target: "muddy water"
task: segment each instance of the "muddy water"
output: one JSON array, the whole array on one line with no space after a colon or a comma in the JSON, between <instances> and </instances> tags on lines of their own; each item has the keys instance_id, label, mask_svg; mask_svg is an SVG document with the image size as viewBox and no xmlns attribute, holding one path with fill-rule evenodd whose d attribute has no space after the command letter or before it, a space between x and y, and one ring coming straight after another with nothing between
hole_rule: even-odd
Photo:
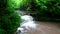
<instances>
[{"instance_id":1,"label":"muddy water","mask_svg":"<svg viewBox=\"0 0 60 34\"><path fill-rule=\"evenodd\" d=\"M36 29L27 30L29 31L25 33L22 34L60 34L60 23L56 23L48 22L44 22L36 21L36 24L38 24ZM26 12L22 13L25 14L25 13Z\"/></svg>"},{"instance_id":2,"label":"muddy water","mask_svg":"<svg viewBox=\"0 0 60 34\"><path fill-rule=\"evenodd\" d=\"M23 34L60 34L60 26L59 28L60 23L56 24L57 23L47 22L38 22L37 20L36 24L38 24L36 29L32 29L29 31Z\"/></svg>"},{"instance_id":3,"label":"muddy water","mask_svg":"<svg viewBox=\"0 0 60 34\"><path fill-rule=\"evenodd\" d=\"M37 29L40 29L41 33L46 34L60 34L60 26L59 28L60 24L60 23L56 23L48 22L37 22L39 25Z\"/></svg>"}]
</instances>

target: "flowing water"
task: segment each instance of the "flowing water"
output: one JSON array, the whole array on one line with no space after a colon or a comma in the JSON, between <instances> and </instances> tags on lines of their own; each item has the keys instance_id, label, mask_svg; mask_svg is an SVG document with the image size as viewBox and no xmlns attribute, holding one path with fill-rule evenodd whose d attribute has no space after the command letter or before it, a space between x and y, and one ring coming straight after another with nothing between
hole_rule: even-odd
<instances>
[{"instance_id":1,"label":"flowing water","mask_svg":"<svg viewBox=\"0 0 60 34\"><path fill-rule=\"evenodd\" d=\"M32 16L28 15L23 15L22 17L21 15L22 21L22 23L21 23L19 28L17 30L18 33L16 34L60 34L60 23L47 22L34 21Z\"/></svg>"}]
</instances>

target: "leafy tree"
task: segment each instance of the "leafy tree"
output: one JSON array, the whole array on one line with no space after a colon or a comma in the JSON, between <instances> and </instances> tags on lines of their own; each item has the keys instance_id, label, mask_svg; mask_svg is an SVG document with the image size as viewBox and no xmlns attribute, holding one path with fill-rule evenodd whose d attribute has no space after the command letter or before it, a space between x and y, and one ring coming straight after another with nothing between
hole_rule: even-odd
<instances>
[{"instance_id":1,"label":"leafy tree","mask_svg":"<svg viewBox=\"0 0 60 34\"><path fill-rule=\"evenodd\" d=\"M38 20L43 20L47 21L45 20L50 21L60 21L60 0L30 0L30 3L29 1L25 1L29 4L27 5L26 3L23 8L24 8L26 9L23 9L28 11L29 10L31 13L36 13L31 15L35 15L36 16L33 16L38 18ZM22 3L24 3L23 1ZM32 11L33 12L31 12L31 11ZM28 9L28 10L27 10L27 9Z\"/></svg>"},{"instance_id":2,"label":"leafy tree","mask_svg":"<svg viewBox=\"0 0 60 34\"><path fill-rule=\"evenodd\" d=\"M16 4L12 0L0 0L0 34L14 34L15 31L15 32L20 23L20 22L21 19L20 16L18 15L18 13L14 12L14 9L19 6L18 5L16 6ZM13 3L14 3L14 4ZM13 5L12 5L13 4Z\"/></svg>"}]
</instances>

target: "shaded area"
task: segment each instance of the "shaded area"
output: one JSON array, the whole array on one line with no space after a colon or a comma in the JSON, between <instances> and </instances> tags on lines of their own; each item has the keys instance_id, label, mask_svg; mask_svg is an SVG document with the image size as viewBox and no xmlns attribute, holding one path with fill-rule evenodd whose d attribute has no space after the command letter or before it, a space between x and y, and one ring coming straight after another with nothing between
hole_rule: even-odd
<instances>
[{"instance_id":1,"label":"shaded area","mask_svg":"<svg viewBox=\"0 0 60 34\"><path fill-rule=\"evenodd\" d=\"M20 10L28 11L30 13L36 13L31 15L35 15L34 16L36 19L36 20L43 21L51 21L56 22L60 22L60 0L27 0L29 1L25 0L26 1L22 0L22 2L20 6ZM38 18L39 19L37 19L37 18Z\"/></svg>"}]
</instances>

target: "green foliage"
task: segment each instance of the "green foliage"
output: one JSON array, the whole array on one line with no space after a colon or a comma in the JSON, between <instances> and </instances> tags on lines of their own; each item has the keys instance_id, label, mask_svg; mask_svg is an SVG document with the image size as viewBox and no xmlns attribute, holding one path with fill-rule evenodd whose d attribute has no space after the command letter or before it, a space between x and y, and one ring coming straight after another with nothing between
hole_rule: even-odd
<instances>
[{"instance_id":1,"label":"green foliage","mask_svg":"<svg viewBox=\"0 0 60 34\"><path fill-rule=\"evenodd\" d=\"M33 13L37 13L35 14L36 16L34 16L38 18L38 20L47 20L47 21L60 21L60 0L30 0L30 2L29 1L27 1L28 2L28 5L25 4L24 6L26 6L22 8L25 8L24 10L29 10L29 11L32 11ZM27 5L27 8L26 8ZM23 3L23 2L22 2ZM37 16L38 16L38 17Z\"/></svg>"},{"instance_id":2,"label":"green foliage","mask_svg":"<svg viewBox=\"0 0 60 34\"><path fill-rule=\"evenodd\" d=\"M8 32L6 33L14 33L15 32L17 27L19 26L20 22L20 17L18 15L14 14L13 14L9 16L1 16L0 25L1 27L0 28L4 29L4 30Z\"/></svg>"},{"instance_id":3,"label":"green foliage","mask_svg":"<svg viewBox=\"0 0 60 34\"><path fill-rule=\"evenodd\" d=\"M6 0L9 2L8 5L13 8L19 8L20 6L20 2L22 1L18 0Z\"/></svg>"},{"instance_id":4,"label":"green foliage","mask_svg":"<svg viewBox=\"0 0 60 34\"><path fill-rule=\"evenodd\" d=\"M24 10L25 11L30 10L30 6L32 6L30 4L31 0L22 0L20 3L20 10Z\"/></svg>"},{"instance_id":5,"label":"green foliage","mask_svg":"<svg viewBox=\"0 0 60 34\"><path fill-rule=\"evenodd\" d=\"M17 29L20 23L21 19L20 16L18 15L18 13L15 12L14 11L15 8L14 8L15 6L14 6L15 4L13 4L13 7L11 3L11 0L9 0L9 1L8 0L0 0L0 3L2 6L0 6L0 34L14 34L15 31L16 31L17 28ZM8 2L7 1L8 1ZM10 4L9 4L10 3ZM5 6L4 6L5 5Z\"/></svg>"},{"instance_id":6,"label":"green foliage","mask_svg":"<svg viewBox=\"0 0 60 34\"><path fill-rule=\"evenodd\" d=\"M40 4L41 8L37 13L37 14L42 15L44 15L41 17L44 21L43 17L43 16L46 17L48 17L44 19L46 20L47 19L47 21L59 21L60 17L59 19L60 15L60 7L59 9L60 5L59 7L59 2L56 2L56 0L53 1L51 0L44 3L42 0L43 4L42 2L43 5L41 6ZM40 1L40 3L41 3L41 2ZM38 3L37 2L37 4L38 4ZM45 7L42 7L43 6Z\"/></svg>"},{"instance_id":7,"label":"green foliage","mask_svg":"<svg viewBox=\"0 0 60 34\"><path fill-rule=\"evenodd\" d=\"M0 30L0 34L5 34L7 32L5 30L1 29Z\"/></svg>"}]
</instances>

